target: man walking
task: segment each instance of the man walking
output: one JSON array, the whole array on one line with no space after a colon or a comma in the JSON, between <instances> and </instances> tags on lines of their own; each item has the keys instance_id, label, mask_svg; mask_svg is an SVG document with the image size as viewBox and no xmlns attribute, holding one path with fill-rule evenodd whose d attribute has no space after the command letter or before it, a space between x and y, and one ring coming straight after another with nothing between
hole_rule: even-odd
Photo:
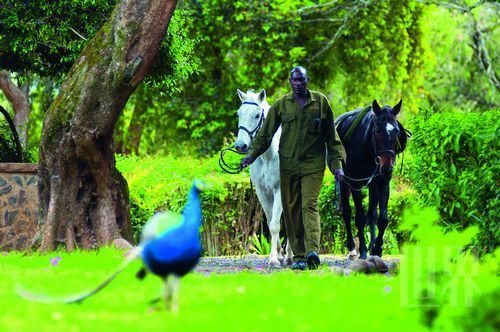
<instances>
[{"instance_id":1,"label":"man walking","mask_svg":"<svg viewBox=\"0 0 500 332\"><path fill-rule=\"evenodd\" d=\"M341 163L344 155L344 150L334 126L333 114L327 97L321 93L307 89L308 78L306 69L298 65L291 70L289 80L292 89L292 93L287 94L276 101L269 111L262 128L258 133L251 146L246 157L241 160L241 167L248 167L255 159L267 150L271 143L274 134L281 124L282 130L279 147L280 165L280 180L283 210L286 232L294 254L292 269L300 270L315 269L319 266L320 221L318 207L318 198L321 187L325 169L325 154L327 150L329 158L328 163L337 181L341 181L343 176Z\"/></svg>"}]
</instances>

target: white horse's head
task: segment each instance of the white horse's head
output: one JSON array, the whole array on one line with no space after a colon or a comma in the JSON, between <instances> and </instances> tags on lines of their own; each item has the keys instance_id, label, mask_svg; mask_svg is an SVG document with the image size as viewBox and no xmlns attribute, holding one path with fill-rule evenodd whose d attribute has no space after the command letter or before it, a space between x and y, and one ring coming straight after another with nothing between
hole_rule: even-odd
<instances>
[{"instance_id":1,"label":"white horse's head","mask_svg":"<svg viewBox=\"0 0 500 332\"><path fill-rule=\"evenodd\" d=\"M266 115L270 107L266 100L266 94L263 88L260 93L256 93L250 90L245 93L238 89L237 92L242 103L238 111L238 115L239 119L238 124L238 132L234 147L241 152L247 152L250 145L260 129L261 129Z\"/></svg>"}]
</instances>

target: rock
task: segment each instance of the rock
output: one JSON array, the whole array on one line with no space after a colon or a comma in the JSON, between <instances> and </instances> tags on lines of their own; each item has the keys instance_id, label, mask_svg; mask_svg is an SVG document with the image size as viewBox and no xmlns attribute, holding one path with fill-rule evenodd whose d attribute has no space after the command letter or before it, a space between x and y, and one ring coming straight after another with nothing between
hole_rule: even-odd
<instances>
[{"instance_id":1,"label":"rock","mask_svg":"<svg viewBox=\"0 0 500 332\"><path fill-rule=\"evenodd\" d=\"M371 256L367 258L367 261L372 263L374 264L376 268L376 272L381 273L387 273L389 270L389 268L386 262L379 257L377 256Z\"/></svg>"},{"instance_id":2,"label":"rock","mask_svg":"<svg viewBox=\"0 0 500 332\"><path fill-rule=\"evenodd\" d=\"M262 258L259 255L252 253L253 254L249 254L244 257L247 259L257 259Z\"/></svg>"},{"instance_id":3,"label":"rock","mask_svg":"<svg viewBox=\"0 0 500 332\"><path fill-rule=\"evenodd\" d=\"M113 241L113 246L118 249L121 250L127 250L127 251L133 248L134 248L129 242L122 238L118 238Z\"/></svg>"},{"instance_id":4,"label":"rock","mask_svg":"<svg viewBox=\"0 0 500 332\"><path fill-rule=\"evenodd\" d=\"M376 273L377 271L375 264L366 260L358 260L351 264L350 269L355 272L361 273L368 274Z\"/></svg>"}]
</instances>

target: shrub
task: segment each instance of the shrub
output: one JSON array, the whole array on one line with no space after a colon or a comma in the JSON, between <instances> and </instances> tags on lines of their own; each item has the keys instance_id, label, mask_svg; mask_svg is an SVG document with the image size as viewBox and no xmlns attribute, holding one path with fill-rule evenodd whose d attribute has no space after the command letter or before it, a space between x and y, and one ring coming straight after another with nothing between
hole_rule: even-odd
<instances>
[{"instance_id":1,"label":"shrub","mask_svg":"<svg viewBox=\"0 0 500 332\"><path fill-rule=\"evenodd\" d=\"M421 322L430 329L438 331L497 331L500 325L497 312L497 304L499 292L498 281L498 257L499 251L483 255L480 260L472 254L467 248L472 239L478 232L478 226L469 227L461 232L454 229L449 230L436 226L441 224L439 214L432 208L416 207L405 212L402 229L410 233L410 240L403 246L399 277L401 288L401 307L418 308Z\"/></svg>"},{"instance_id":2,"label":"shrub","mask_svg":"<svg viewBox=\"0 0 500 332\"><path fill-rule=\"evenodd\" d=\"M204 180L210 187L201 194L204 221L202 235L206 255L242 254L254 251L256 235L268 234L265 217L253 188L251 187L247 170L235 176L223 173L218 166L218 156L201 159L166 157L149 157L145 158L117 156L117 166L127 180L130 192L131 210L131 218L135 241L139 239L141 229L144 223L157 211L165 210L180 211L185 203L187 192L193 179L198 178ZM320 214L322 222L321 253L347 253L345 246L345 228L339 212L334 209L333 178L328 172L319 199ZM386 241L384 247L385 252L395 254L399 253L398 242L402 235L396 231L402 208L408 201L397 190L393 191L389 208L390 225L385 237ZM260 237L260 243L264 243L264 238Z\"/></svg>"},{"instance_id":3,"label":"shrub","mask_svg":"<svg viewBox=\"0 0 500 332\"><path fill-rule=\"evenodd\" d=\"M478 225L480 230L474 241L481 252L491 252L497 247L499 235L498 218L500 186L499 170L500 166L499 137L500 121L497 110L481 113L434 113L430 110L423 110L421 115L410 120L414 136L410 143L412 159L409 164L408 175L424 204L436 206L441 216L441 222L446 229L463 229L470 225Z\"/></svg>"},{"instance_id":4,"label":"shrub","mask_svg":"<svg viewBox=\"0 0 500 332\"><path fill-rule=\"evenodd\" d=\"M347 253L346 242L346 234L345 225L341 215L339 198L335 191L335 183L333 177L329 173L325 178L319 198L319 207L322 224L322 241L321 239L322 250L327 253L335 253L340 254ZM395 174L394 179L390 182L391 190L388 207L388 215L389 223L384 235L384 254L399 254L399 249L400 245L405 239L405 233L399 230L399 225L401 221L401 217L404 209L414 205L417 201L416 193L404 183L402 178ZM351 221L353 236L357 236L357 229L354 222L355 209L351 199L352 216ZM363 189L363 203L366 214L368 204L367 189ZM367 225L365 228L365 238L368 244L370 240L369 229Z\"/></svg>"},{"instance_id":5,"label":"shrub","mask_svg":"<svg viewBox=\"0 0 500 332\"><path fill-rule=\"evenodd\" d=\"M217 157L213 157L202 159L166 157L149 157L145 158L117 156L117 166L127 180L130 192L131 212L131 219L135 240L139 239L141 229L144 224L156 211L167 210L180 212L186 201L186 195L194 178L201 179L207 183L208 187L201 195L204 220L202 234L205 250L208 255L233 254L248 252L252 241L252 235L259 231L263 213L256 196L251 189L247 172L236 175L228 175L219 170Z\"/></svg>"}]
</instances>

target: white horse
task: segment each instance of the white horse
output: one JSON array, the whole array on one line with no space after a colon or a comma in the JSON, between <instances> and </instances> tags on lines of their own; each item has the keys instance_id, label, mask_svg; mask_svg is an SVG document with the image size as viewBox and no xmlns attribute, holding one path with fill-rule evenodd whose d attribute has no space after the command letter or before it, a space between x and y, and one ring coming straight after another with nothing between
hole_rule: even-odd
<instances>
[{"instance_id":1,"label":"white horse","mask_svg":"<svg viewBox=\"0 0 500 332\"><path fill-rule=\"evenodd\" d=\"M250 177L252 182L255 186L257 195L265 213L271 235L271 249L268 266L270 268L277 268L281 267L280 261L284 261L284 265L291 265L293 262L293 255L291 247L288 240L286 247L286 259L283 258L279 236L280 226L280 220L283 208L281 198L278 148L281 132L281 126L274 136L271 144L267 151L257 158L250 167ZM238 89L237 92L242 103L238 111L239 122L238 123L238 133L234 147L241 152L247 152L249 147L259 131L262 127L265 118L270 107L266 99L266 94L264 88L258 94L250 90L245 93Z\"/></svg>"}]
</instances>

